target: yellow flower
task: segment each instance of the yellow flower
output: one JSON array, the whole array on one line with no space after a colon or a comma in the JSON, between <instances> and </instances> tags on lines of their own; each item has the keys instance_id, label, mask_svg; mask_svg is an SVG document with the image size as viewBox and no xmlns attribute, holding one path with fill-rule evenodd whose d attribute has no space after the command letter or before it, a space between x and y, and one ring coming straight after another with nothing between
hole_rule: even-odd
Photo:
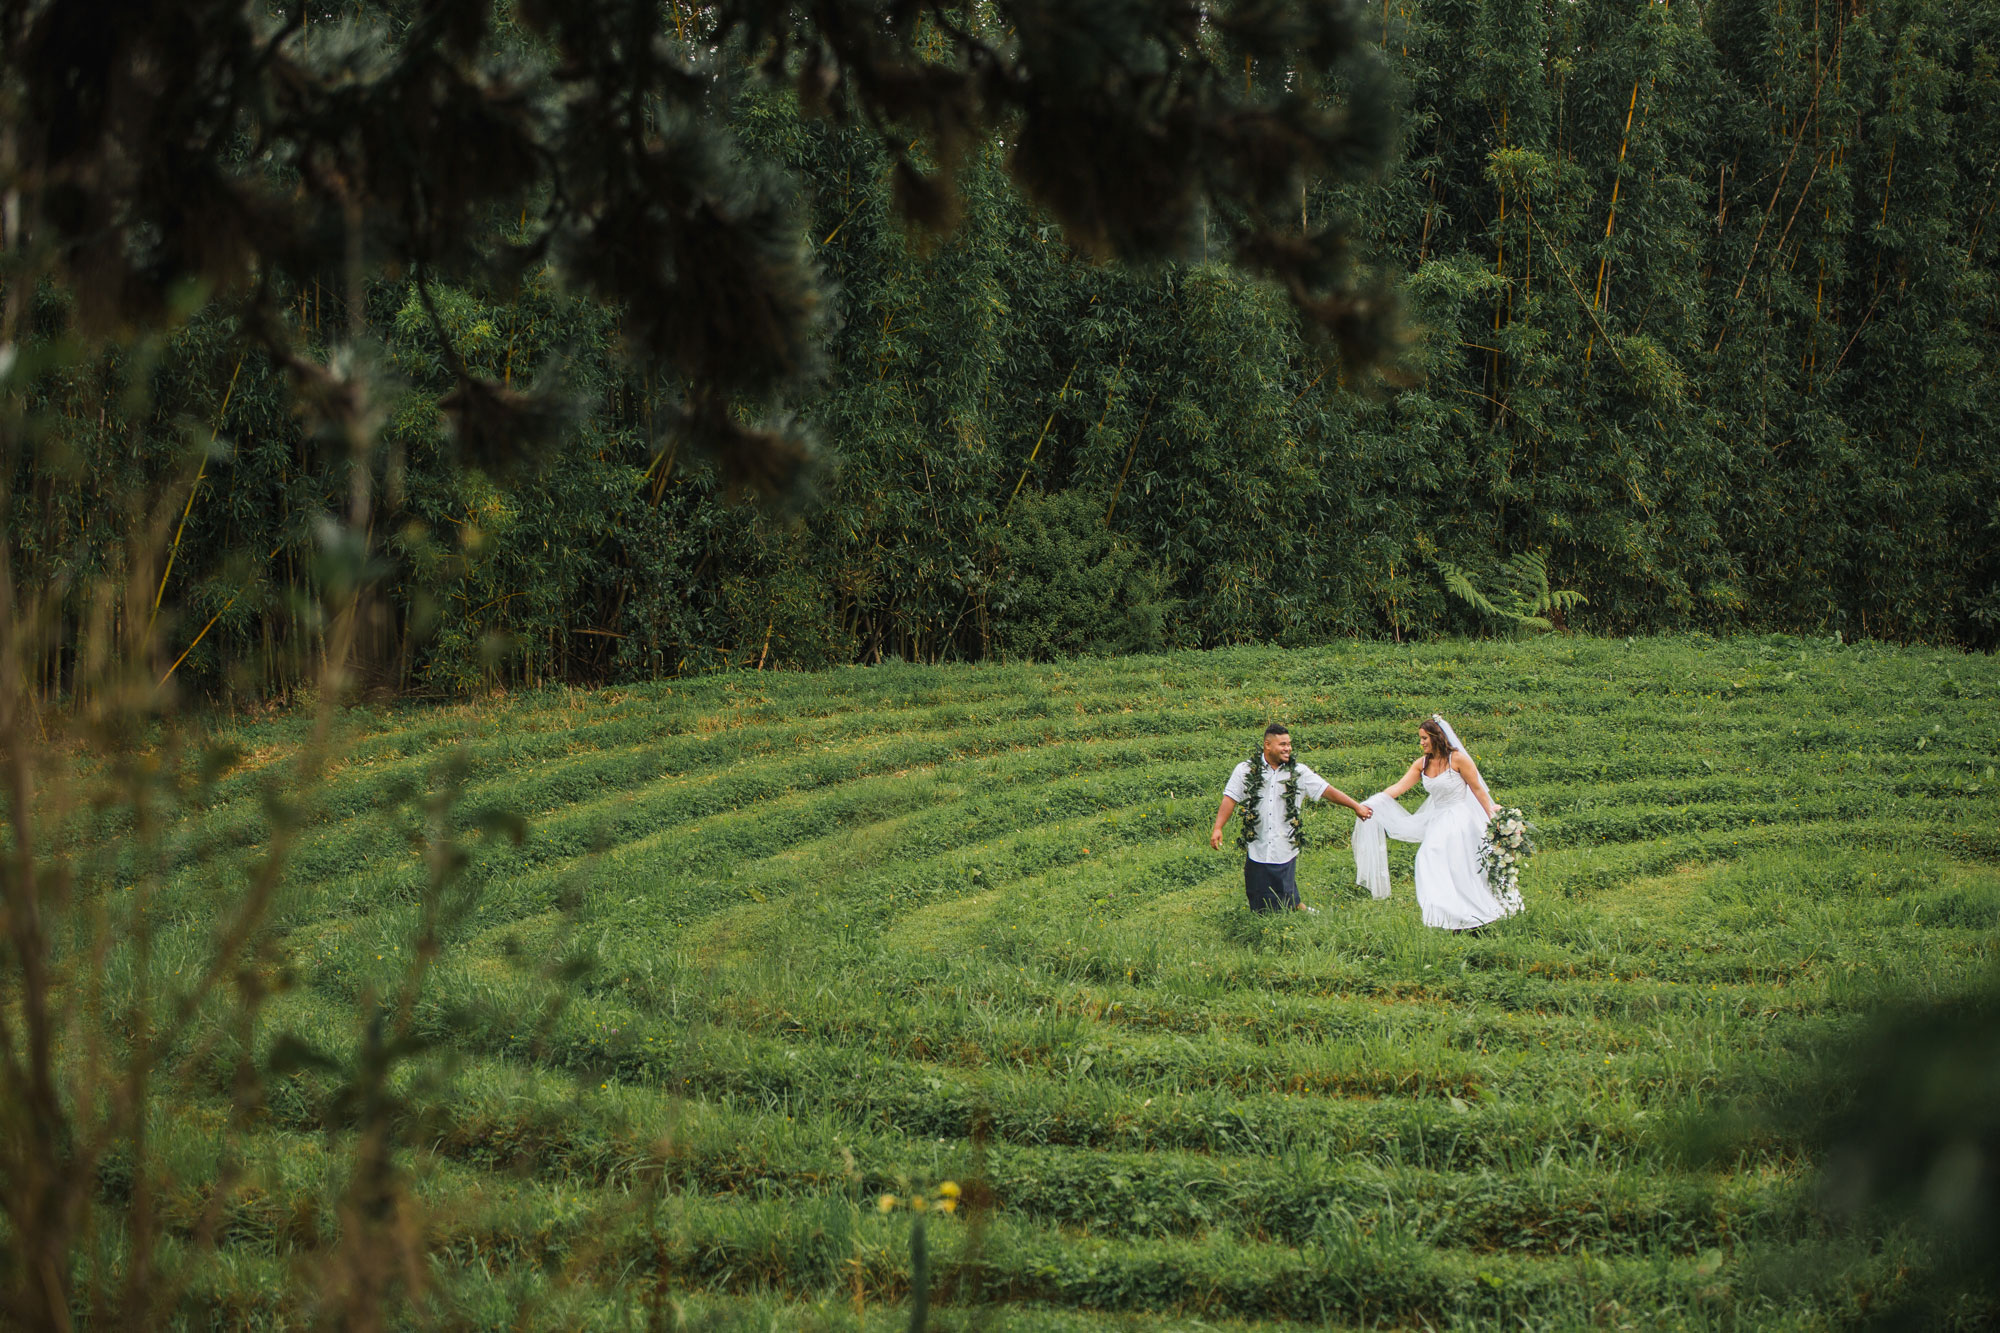
<instances>
[{"instance_id":1,"label":"yellow flower","mask_svg":"<svg viewBox=\"0 0 2000 1333\"><path fill-rule=\"evenodd\" d=\"M897 1196L884 1193L877 1200L878 1211L884 1214L892 1212L898 1204Z\"/></svg>"},{"instance_id":2,"label":"yellow flower","mask_svg":"<svg viewBox=\"0 0 2000 1333\"><path fill-rule=\"evenodd\" d=\"M957 1205L957 1199L950 1197L946 1197L940 1201L938 1206L940 1210L948 1214L955 1212Z\"/></svg>"},{"instance_id":3,"label":"yellow flower","mask_svg":"<svg viewBox=\"0 0 2000 1333\"><path fill-rule=\"evenodd\" d=\"M957 1199L961 1194L961 1188L953 1181L948 1180L941 1183L938 1188L938 1192L944 1199Z\"/></svg>"},{"instance_id":4,"label":"yellow flower","mask_svg":"<svg viewBox=\"0 0 2000 1333\"><path fill-rule=\"evenodd\" d=\"M927 1204L926 1199L921 1195L916 1195L911 1198L910 1205L914 1211L921 1212L925 1211Z\"/></svg>"}]
</instances>

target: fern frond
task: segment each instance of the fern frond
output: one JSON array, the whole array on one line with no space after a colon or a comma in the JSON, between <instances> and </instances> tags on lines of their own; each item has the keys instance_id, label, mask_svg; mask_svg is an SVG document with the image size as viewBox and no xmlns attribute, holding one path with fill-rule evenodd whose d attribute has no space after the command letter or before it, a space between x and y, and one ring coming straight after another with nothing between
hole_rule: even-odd
<instances>
[{"instance_id":1,"label":"fern frond","mask_svg":"<svg viewBox=\"0 0 2000 1333\"><path fill-rule=\"evenodd\" d=\"M1522 551L1510 558L1503 566L1509 571L1513 583L1524 591L1539 591L1544 593L1548 590L1547 563L1545 554L1539 551Z\"/></svg>"},{"instance_id":2,"label":"fern frond","mask_svg":"<svg viewBox=\"0 0 2000 1333\"><path fill-rule=\"evenodd\" d=\"M1447 590L1476 609L1504 619L1511 619L1512 615L1489 599L1473 582L1467 571L1449 562L1439 559L1434 562L1444 580Z\"/></svg>"},{"instance_id":3,"label":"fern frond","mask_svg":"<svg viewBox=\"0 0 2000 1333\"><path fill-rule=\"evenodd\" d=\"M1513 628L1549 632L1555 627L1547 612L1561 613L1575 606L1587 604L1583 594L1571 589L1553 589L1549 586L1547 553L1538 550L1521 551L1494 566L1488 581L1493 586L1491 593L1481 588L1469 570L1439 558L1431 558L1449 592L1481 612L1508 623Z\"/></svg>"}]
</instances>

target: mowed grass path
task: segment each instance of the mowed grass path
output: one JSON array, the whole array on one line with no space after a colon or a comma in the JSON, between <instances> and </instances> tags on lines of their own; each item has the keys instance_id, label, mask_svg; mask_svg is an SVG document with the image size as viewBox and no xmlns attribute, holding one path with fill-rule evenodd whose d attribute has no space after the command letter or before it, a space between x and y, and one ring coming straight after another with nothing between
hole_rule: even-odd
<instances>
[{"instance_id":1,"label":"mowed grass path","mask_svg":"<svg viewBox=\"0 0 2000 1333\"><path fill-rule=\"evenodd\" d=\"M456 1057L446 1083L413 1088L405 1159L421 1181L437 1311L462 1326L641 1327L669 1296L696 1326L902 1328L911 1214L878 1214L876 1195L979 1180L991 1204L928 1223L944 1327L1089 1329L1312 1325L1823 1326L1889 1294L1920 1241L1830 1229L1812 1210L1811 1163L1770 1128L1725 1163L1691 1160L1684 1143L1712 1115L1792 1089L1881 997L1952 994L1994 966L2000 930L2000 668L1991 658L1791 640L1549 640L1214 652L1024 668L883 667L809 676L762 674L349 716L350 743L293 856L279 921L299 982L272 1006L264 1038L287 1027L338 1053L358 1040L357 1002L393 993L412 946L425 874L406 794L463 765L458 825L497 809L528 817L524 843L478 840L466 881L479 896L426 981L419 1022ZM1546 845L1523 877L1529 912L1472 939L1422 929L1399 844L1394 898L1378 904L1353 888L1348 815L1315 808L1299 880L1318 917L1252 918L1242 907L1240 855L1205 842L1223 780L1272 718L1289 723L1301 758L1358 799L1397 778L1414 752L1414 723L1435 708L1453 719L1500 801L1527 809ZM284 1287L336 1192L312 1078L275 1097L209 1300L250 1324L284 1316ZM238 728L253 762L176 835L159 967L189 963L268 835L261 799L302 723ZM544 976L563 957L589 966L565 1000ZM206 1131L194 1116L177 1150L198 1160Z\"/></svg>"}]
</instances>

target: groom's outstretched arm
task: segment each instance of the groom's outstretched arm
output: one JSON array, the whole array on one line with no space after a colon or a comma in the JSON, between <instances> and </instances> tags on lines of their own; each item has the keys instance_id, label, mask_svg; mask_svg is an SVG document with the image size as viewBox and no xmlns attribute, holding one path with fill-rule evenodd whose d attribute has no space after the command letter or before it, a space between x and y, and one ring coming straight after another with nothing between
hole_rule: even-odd
<instances>
[{"instance_id":1,"label":"groom's outstretched arm","mask_svg":"<svg viewBox=\"0 0 2000 1333\"><path fill-rule=\"evenodd\" d=\"M1372 817L1372 807L1361 804L1343 792L1329 785L1322 793L1319 799L1323 801L1330 801L1349 808L1362 820Z\"/></svg>"},{"instance_id":2,"label":"groom's outstretched arm","mask_svg":"<svg viewBox=\"0 0 2000 1333\"><path fill-rule=\"evenodd\" d=\"M1211 834L1211 847L1220 849L1226 824L1236 808L1238 802L1225 794L1220 803Z\"/></svg>"},{"instance_id":3,"label":"groom's outstretched arm","mask_svg":"<svg viewBox=\"0 0 2000 1333\"><path fill-rule=\"evenodd\" d=\"M1308 768L1300 774L1303 793L1307 798L1322 801L1330 801L1347 807L1364 820L1372 816L1372 809L1361 805L1345 793L1335 788L1317 773Z\"/></svg>"}]
</instances>

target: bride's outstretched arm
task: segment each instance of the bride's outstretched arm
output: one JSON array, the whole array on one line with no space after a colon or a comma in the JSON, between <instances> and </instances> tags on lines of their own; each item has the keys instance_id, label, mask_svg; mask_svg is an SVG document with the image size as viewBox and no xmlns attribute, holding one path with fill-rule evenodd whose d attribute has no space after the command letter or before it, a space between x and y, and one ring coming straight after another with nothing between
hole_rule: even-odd
<instances>
[{"instance_id":1,"label":"bride's outstretched arm","mask_svg":"<svg viewBox=\"0 0 2000 1333\"><path fill-rule=\"evenodd\" d=\"M1489 820L1497 808L1475 763L1461 750L1452 755L1451 766L1458 771L1474 794Z\"/></svg>"},{"instance_id":2,"label":"bride's outstretched arm","mask_svg":"<svg viewBox=\"0 0 2000 1333\"><path fill-rule=\"evenodd\" d=\"M1415 785L1420 776L1422 759L1413 762L1401 779L1392 786L1386 789L1383 794L1393 799L1399 798Z\"/></svg>"}]
</instances>

